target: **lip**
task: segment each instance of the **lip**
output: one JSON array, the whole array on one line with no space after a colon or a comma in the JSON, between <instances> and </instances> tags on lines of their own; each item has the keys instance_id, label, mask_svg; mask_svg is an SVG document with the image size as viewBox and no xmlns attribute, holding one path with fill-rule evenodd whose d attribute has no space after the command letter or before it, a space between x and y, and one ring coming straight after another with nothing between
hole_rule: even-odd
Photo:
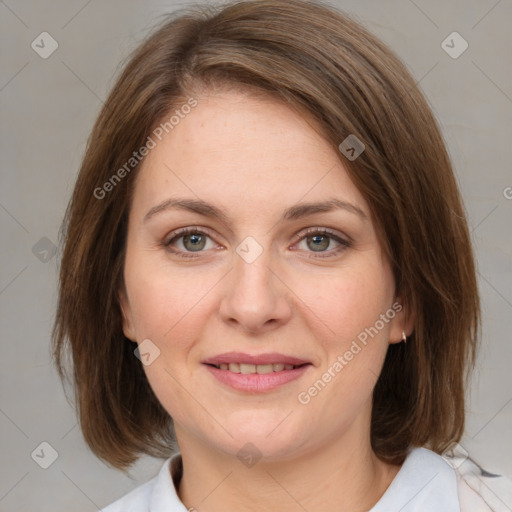
<instances>
[{"instance_id":1,"label":"lip","mask_svg":"<svg viewBox=\"0 0 512 512\"><path fill-rule=\"evenodd\" d=\"M269 364L290 364L296 366L311 362L308 361L278 353L271 353L256 355L252 355L239 352L230 352L228 353L223 353L205 360L202 364L215 364L215 365L235 363L250 364L260 365Z\"/></svg>"},{"instance_id":2,"label":"lip","mask_svg":"<svg viewBox=\"0 0 512 512\"><path fill-rule=\"evenodd\" d=\"M208 364L204 364L205 368L217 379L223 384L239 391L250 392L263 392L270 391L276 388L299 378L313 366L312 364L307 364L291 370L285 370L264 374L247 374L235 373L228 370L222 370Z\"/></svg>"}]
</instances>

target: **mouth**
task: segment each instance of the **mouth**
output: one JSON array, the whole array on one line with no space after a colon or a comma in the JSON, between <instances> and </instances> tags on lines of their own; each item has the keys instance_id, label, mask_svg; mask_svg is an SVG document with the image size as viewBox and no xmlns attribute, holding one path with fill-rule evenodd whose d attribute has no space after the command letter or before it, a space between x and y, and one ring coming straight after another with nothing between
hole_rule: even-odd
<instances>
[{"instance_id":1,"label":"mouth","mask_svg":"<svg viewBox=\"0 0 512 512\"><path fill-rule=\"evenodd\" d=\"M284 369L290 369L310 363L310 361L293 356L277 353L251 354L239 352L226 352L202 361L205 364L213 365L219 369L230 370L236 372L240 369L242 373L256 373L256 369L260 367L261 373L269 373L272 371L281 371Z\"/></svg>"},{"instance_id":2,"label":"mouth","mask_svg":"<svg viewBox=\"0 0 512 512\"><path fill-rule=\"evenodd\" d=\"M278 353L252 354L237 352L228 352L207 359L201 362L212 376L224 386L237 391L253 393L269 392L300 378L314 365L309 361L292 356Z\"/></svg>"},{"instance_id":3,"label":"mouth","mask_svg":"<svg viewBox=\"0 0 512 512\"><path fill-rule=\"evenodd\" d=\"M237 363L224 363L218 364L204 363L208 366L214 367L219 370L228 371L234 373L247 375L254 374L266 374L291 370L295 370L304 366L311 365L311 363L305 363L297 365L279 363L259 364Z\"/></svg>"}]
</instances>

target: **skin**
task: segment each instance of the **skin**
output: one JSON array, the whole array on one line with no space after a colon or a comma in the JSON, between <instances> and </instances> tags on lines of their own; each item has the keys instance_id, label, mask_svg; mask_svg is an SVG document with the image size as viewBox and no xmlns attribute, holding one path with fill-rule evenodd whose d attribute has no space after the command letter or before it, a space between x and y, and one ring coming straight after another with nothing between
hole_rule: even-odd
<instances>
[{"instance_id":1,"label":"skin","mask_svg":"<svg viewBox=\"0 0 512 512\"><path fill-rule=\"evenodd\" d=\"M197 105L147 156L138 175L130 211L124 275L127 293L121 296L124 334L137 344L148 338L160 349L160 356L144 368L151 387L173 420L185 471L177 492L185 505L201 511L312 510L357 512L370 509L382 495L400 468L380 462L370 447L371 396L389 344L396 343L413 328L403 309L307 404L298 402L298 393L306 391L349 349L353 340L396 303L394 276L379 244L367 203L349 178L338 153L324 141L314 123L278 101L229 90L200 94ZM277 352L298 357L314 364L299 379L262 394L231 390L213 377L201 361L230 350L255 354ZM316 213L296 221L279 221L284 209L298 203L324 201L330 198L342 199L363 210L366 220L347 210ZM185 210L164 209L144 222L145 213L162 202L176 196L211 202L226 214L230 223ZM165 247L175 231L188 226L207 230L206 244L198 251L182 237ZM264 251L250 264L236 253L236 248L248 235L255 239ZM328 236L316 249L307 228L328 228L343 240L353 240L348 248ZM248 441L257 447L262 457L252 468L243 465L236 454ZM181 258L171 249L194 257Z\"/></svg>"}]
</instances>

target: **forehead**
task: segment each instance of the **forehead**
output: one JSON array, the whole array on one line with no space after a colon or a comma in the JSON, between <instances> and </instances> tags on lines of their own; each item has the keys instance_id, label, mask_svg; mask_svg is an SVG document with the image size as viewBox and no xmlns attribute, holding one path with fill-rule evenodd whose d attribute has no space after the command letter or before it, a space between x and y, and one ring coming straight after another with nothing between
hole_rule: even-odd
<instances>
[{"instance_id":1,"label":"forehead","mask_svg":"<svg viewBox=\"0 0 512 512\"><path fill-rule=\"evenodd\" d=\"M156 202L163 201L170 193L218 200L218 204L261 212L266 207L284 206L284 201L297 202L303 198L309 201L325 199L326 194L357 202L362 206L364 201L346 171L338 153L322 136L315 122L274 98L255 97L238 91L197 96L197 106L157 142L156 147L149 152L140 169L135 190L134 205L152 206Z\"/></svg>"}]
</instances>

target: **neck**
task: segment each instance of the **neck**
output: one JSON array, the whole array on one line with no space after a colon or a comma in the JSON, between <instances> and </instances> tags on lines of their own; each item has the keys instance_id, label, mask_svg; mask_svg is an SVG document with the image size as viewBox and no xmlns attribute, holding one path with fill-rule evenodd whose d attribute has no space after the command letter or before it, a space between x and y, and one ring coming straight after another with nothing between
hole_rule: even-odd
<instances>
[{"instance_id":1,"label":"neck","mask_svg":"<svg viewBox=\"0 0 512 512\"><path fill-rule=\"evenodd\" d=\"M385 463L376 457L370 447L369 436L366 443L360 436L349 434L308 450L290 456L272 459L264 457L251 467L247 467L234 455L205 446L195 438L193 444L187 435L178 435L180 429L175 425L183 463L183 473L178 492L179 498L189 510L200 510L204 512L217 512L275 510L321 510L325 512L364 512L372 508L383 495L400 468Z\"/></svg>"}]
</instances>

